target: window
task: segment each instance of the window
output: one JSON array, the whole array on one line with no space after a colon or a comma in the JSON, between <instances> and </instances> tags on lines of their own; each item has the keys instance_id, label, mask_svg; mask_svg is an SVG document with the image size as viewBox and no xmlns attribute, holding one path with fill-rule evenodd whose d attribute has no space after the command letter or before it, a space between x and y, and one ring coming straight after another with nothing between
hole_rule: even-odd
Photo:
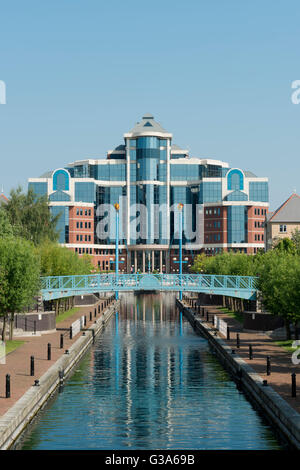
<instances>
[{"instance_id":1,"label":"window","mask_svg":"<svg viewBox=\"0 0 300 470\"><path fill-rule=\"evenodd\" d=\"M286 232L287 230L287 226L285 225L280 225L280 232Z\"/></svg>"},{"instance_id":2,"label":"window","mask_svg":"<svg viewBox=\"0 0 300 470\"><path fill-rule=\"evenodd\" d=\"M247 194L241 191L237 190L236 190L232 192L225 197L225 200L230 201L243 201L248 200L248 198Z\"/></svg>"},{"instance_id":3,"label":"window","mask_svg":"<svg viewBox=\"0 0 300 470\"><path fill-rule=\"evenodd\" d=\"M243 190L244 188L243 174L240 170L236 169L232 169L234 170L229 171L227 179L227 186L228 190Z\"/></svg>"},{"instance_id":4,"label":"window","mask_svg":"<svg viewBox=\"0 0 300 470\"><path fill-rule=\"evenodd\" d=\"M32 189L35 194L40 196L42 195L46 195L47 193L47 183L41 182L37 182L33 183L29 183L28 185L28 189Z\"/></svg>"},{"instance_id":5,"label":"window","mask_svg":"<svg viewBox=\"0 0 300 470\"><path fill-rule=\"evenodd\" d=\"M49 196L49 200L52 201L70 201L70 196L66 193L64 191L58 190L57 191L53 193Z\"/></svg>"},{"instance_id":6,"label":"window","mask_svg":"<svg viewBox=\"0 0 300 470\"><path fill-rule=\"evenodd\" d=\"M69 188L69 176L67 172L67 171L61 169L54 172L53 177L53 189L54 191L59 190L65 191L66 189L68 192Z\"/></svg>"},{"instance_id":7,"label":"window","mask_svg":"<svg viewBox=\"0 0 300 470\"><path fill-rule=\"evenodd\" d=\"M95 200L95 187L94 183L90 182L75 182L75 201L89 202L93 203ZM82 214L82 209L81 211L81 216Z\"/></svg>"},{"instance_id":8,"label":"window","mask_svg":"<svg viewBox=\"0 0 300 470\"><path fill-rule=\"evenodd\" d=\"M268 202L269 198L268 189L268 183L266 182L249 182L249 198L251 201L255 201Z\"/></svg>"}]
</instances>

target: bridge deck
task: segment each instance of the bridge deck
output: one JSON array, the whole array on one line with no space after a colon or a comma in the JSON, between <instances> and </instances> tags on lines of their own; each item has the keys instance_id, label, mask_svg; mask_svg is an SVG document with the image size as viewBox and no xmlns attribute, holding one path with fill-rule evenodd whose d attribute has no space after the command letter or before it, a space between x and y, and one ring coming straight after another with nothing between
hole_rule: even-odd
<instances>
[{"instance_id":1,"label":"bridge deck","mask_svg":"<svg viewBox=\"0 0 300 470\"><path fill-rule=\"evenodd\" d=\"M138 291L168 291L195 292L229 296L252 300L256 299L257 278L249 276L236 276L193 274L120 274L109 273L109 274L80 275L68 276L53 276L41 278L41 290L44 301L59 298L98 292L115 292Z\"/></svg>"}]
</instances>

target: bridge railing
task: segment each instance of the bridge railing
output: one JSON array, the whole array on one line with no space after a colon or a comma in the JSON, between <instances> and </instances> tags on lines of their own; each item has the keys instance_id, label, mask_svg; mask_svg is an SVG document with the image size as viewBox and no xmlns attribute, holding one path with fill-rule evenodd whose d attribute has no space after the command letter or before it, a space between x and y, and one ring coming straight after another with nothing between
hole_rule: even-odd
<instances>
[{"instance_id":1,"label":"bridge railing","mask_svg":"<svg viewBox=\"0 0 300 470\"><path fill-rule=\"evenodd\" d=\"M74 291L79 290L108 289L117 290L118 288L131 289L137 289L142 286L145 278L153 277L153 287L157 288L161 287L161 289L174 287L189 288L187 287L210 289L242 289L253 290L257 289L257 284L258 278L250 276L237 276L219 275L197 274L136 274L119 274L117 278L114 273L107 274L80 275L68 276L50 276L41 278L41 286L42 290L70 290Z\"/></svg>"}]
</instances>

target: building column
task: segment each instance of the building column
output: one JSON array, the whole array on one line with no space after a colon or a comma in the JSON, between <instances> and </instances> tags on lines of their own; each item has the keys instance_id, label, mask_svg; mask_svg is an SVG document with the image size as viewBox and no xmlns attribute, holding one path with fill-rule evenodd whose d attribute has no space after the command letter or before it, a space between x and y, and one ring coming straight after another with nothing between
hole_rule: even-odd
<instances>
[{"instance_id":1,"label":"building column","mask_svg":"<svg viewBox=\"0 0 300 470\"><path fill-rule=\"evenodd\" d=\"M136 274L137 271L137 252L135 249L134 254L134 270Z\"/></svg>"},{"instance_id":2,"label":"building column","mask_svg":"<svg viewBox=\"0 0 300 470\"><path fill-rule=\"evenodd\" d=\"M166 273L170 273L170 261L171 251L167 250L166 251Z\"/></svg>"}]
</instances>

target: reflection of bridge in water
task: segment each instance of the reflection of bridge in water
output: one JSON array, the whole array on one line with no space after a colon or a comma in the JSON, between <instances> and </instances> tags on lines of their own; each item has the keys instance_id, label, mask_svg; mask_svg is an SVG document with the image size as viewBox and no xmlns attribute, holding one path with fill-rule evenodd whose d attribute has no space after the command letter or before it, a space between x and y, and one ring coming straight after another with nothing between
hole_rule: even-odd
<instances>
[{"instance_id":1,"label":"reflection of bridge in water","mask_svg":"<svg viewBox=\"0 0 300 470\"><path fill-rule=\"evenodd\" d=\"M50 276L41 278L41 291L44 300L49 300L77 295L82 295L99 292L153 291L193 292L220 295L229 296L251 300L256 300L257 277L245 276L211 275L203 274L118 274L110 273L108 274L80 275L68 276Z\"/></svg>"}]
</instances>

